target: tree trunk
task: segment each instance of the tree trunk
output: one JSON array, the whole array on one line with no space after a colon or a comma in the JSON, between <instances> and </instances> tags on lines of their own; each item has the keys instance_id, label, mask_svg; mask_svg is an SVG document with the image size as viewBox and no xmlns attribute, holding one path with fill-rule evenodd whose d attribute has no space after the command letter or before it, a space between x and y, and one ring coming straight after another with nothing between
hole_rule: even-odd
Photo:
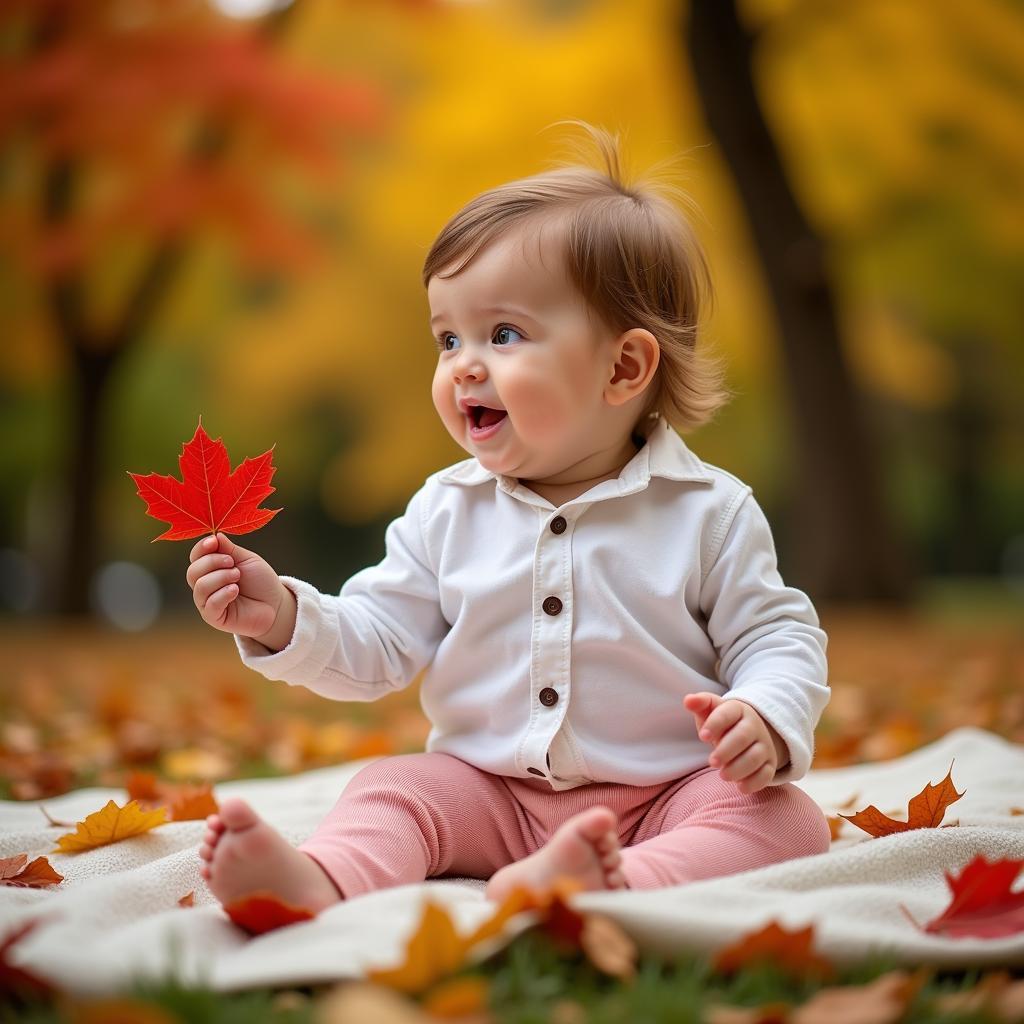
<instances>
[{"instance_id":1,"label":"tree trunk","mask_svg":"<svg viewBox=\"0 0 1024 1024\"><path fill-rule=\"evenodd\" d=\"M102 417L117 352L92 352L75 345L72 349L74 362L73 385L73 408L70 423L72 433L65 476L68 504L63 541L56 610L63 615L72 617L90 615L89 591L97 554L96 483L101 477L100 453L102 449Z\"/></svg>"},{"instance_id":2,"label":"tree trunk","mask_svg":"<svg viewBox=\"0 0 1024 1024\"><path fill-rule=\"evenodd\" d=\"M881 497L872 446L843 355L822 246L795 201L756 95L752 72L753 39L740 23L732 0L691 0L689 26L684 31L698 90L710 130L718 140L744 207L778 317L797 457L791 516L783 533L785 549L790 553L787 577L818 600L906 600L910 591L910 572L906 553L898 543Z\"/></svg>"}]
</instances>

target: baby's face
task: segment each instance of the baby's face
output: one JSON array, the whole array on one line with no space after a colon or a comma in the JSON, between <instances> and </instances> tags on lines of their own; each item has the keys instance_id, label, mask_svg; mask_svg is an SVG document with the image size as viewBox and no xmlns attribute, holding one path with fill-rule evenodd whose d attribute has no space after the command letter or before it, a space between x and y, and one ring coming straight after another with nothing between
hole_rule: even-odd
<instances>
[{"instance_id":1,"label":"baby's face","mask_svg":"<svg viewBox=\"0 0 1024 1024\"><path fill-rule=\"evenodd\" d=\"M435 276L427 283L432 327L439 351L432 389L433 402L446 428L459 445L494 472L529 480L539 480L563 472L608 444L611 419L602 392L613 371L612 334L602 329L597 318L589 318L584 300L569 282L559 256L540 254L536 232L513 230L482 251L460 275L445 279ZM483 426L478 428L472 411L459 405L469 398L497 412L483 414Z\"/></svg>"}]
</instances>

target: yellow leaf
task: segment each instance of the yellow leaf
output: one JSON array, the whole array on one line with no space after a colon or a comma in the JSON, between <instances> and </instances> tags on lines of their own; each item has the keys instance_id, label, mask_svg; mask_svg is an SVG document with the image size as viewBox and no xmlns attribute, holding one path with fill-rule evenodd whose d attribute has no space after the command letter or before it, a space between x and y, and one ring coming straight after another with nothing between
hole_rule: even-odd
<instances>
[{"instance_id":1,"label":"yellow leaf","mask_svg":"<svg viewBox=\"0 0 1024 1024\"><path fill-rule=\"evenodd\" d=\"M407 945L405 962L396 968L388 970L369 970L366 975L369 981L408 993L419 993L438 980L454 972L463 963L467 944L459 937L454 925L444 908L427 901L418 927Z\"/></svg>"},{"instance_id":2,"label":"yellow leaf","mask_svg":"<svg viewBox=\"0 0 1024 1024\"><path fill-rule=\"evenodd\" d=\"M150 811L143 811L134 799L121 808L111 799L102 809L89 815L82 821L77 823L77 831L59 837L54 852L71 853L80 852L144 833L167 822L167 810L163 807Z\"/></svg>"}]
</instances>

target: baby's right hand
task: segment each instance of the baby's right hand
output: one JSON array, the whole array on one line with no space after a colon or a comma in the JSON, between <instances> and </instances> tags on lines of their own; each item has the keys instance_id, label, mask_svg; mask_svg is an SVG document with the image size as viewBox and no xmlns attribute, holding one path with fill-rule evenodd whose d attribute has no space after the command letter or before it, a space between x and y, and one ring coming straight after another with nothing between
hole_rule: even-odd
<instances>
[{"instance_id":1,"label":"baby's right hand","mask_svg":"<svg viewBox=\"0 0 1024 1024\"><path fill-rule=\"evenodd\" d=\"M257 639L269 633L277 622L281 609L287 607L289 593L275 571L262 557L235 544L222 532L214 537L206 537L198 541L190 552L190 564L185 577L193 591L194 602L204 621L217 629Z\"/></svg>"}]
</instances>

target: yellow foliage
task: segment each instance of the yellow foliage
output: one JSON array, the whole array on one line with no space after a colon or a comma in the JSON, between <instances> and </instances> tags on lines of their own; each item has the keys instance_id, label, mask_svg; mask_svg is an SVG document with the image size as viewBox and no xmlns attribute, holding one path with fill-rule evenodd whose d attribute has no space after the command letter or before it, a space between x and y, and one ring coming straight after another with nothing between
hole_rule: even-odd
<instances>
[{"instance_id":1,"label":"yellow foliage","mask_svg":"<svg viewBox=\"0 0 1024 1024\"><path fill-rule=\"evenodd\" d=\"M67 853L78 853L144 833L168 822L167 809L162 807L152 811L143 811L134 799L121 808L111 799L102 809L91 814L76 824L76 832L63 835L56 840L57 845L52 852Z\"/></svg>"}]
</instances>

